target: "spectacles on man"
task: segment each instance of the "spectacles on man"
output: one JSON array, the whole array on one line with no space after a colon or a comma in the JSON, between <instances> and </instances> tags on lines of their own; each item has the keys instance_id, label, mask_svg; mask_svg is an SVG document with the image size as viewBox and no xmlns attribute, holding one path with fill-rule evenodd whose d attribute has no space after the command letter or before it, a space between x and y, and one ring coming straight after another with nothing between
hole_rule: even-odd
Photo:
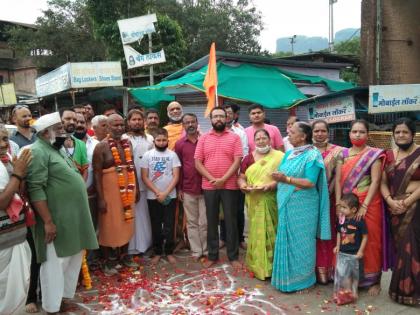
<instances>
[{"instance_id":1,"label":"spectacles on man","mask_svg":"<svg viewBox=\"0 0 420 315\"><path fill-rule=\"evenodd\" d=\"M19 104L15 106L12 111L12 115L15 114L16 111L23 108L29 109L29 106L24 104Z\"/></svg>"}]
</instances>

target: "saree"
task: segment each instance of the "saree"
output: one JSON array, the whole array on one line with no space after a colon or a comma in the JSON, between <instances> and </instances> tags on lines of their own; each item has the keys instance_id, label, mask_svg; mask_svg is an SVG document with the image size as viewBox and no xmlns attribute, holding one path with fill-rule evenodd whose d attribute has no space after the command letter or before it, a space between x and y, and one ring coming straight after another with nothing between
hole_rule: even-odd
<instances>
[{"instance_id":1,"label":"saree","mask_svg":"<svg viewBox=\"0 0 420 315\"><path fill-rule=\"evenodd\" d=\"M246 257L245 261L249 270L253 272L256 278L262 280L271 277L274 247L277 225L277 206L276 195L274 191L269 191L265 192L256 190L246 194L245 200L247 208L247 212L249 223ZM281 151L272 150L269 154L249 166L245 173L248 185L256 186L260 186L268 184L272 182L271 173L276 171L284 155Z\"/></svg>"},{"instance_id":2,"label":"saree","mask_svg":"<svg viewBox=\"0 0 420 315\"><path fill-rule=\"evenodd\" d=\"M339 155L344 148L336 145L331 145L330 148L321 153L323 158L326 172L327 181L329 189L330 205L331 240L323 240L317 239L316 250L316 274L318 283L326 284L333 278L334 272L334 257L333 250L336 245L336 212L334 187L335 183L335 169L337 164L337 160Z\"/></svg>"},{"instance_id":3,"label":"saree","mask_svg":"<svg viewBox=\"0 0 420 315\"><path fill-rule=\"evenodd\" d=\"M368 231L368 239L363 258L364 268L364 278L359 283L359 287L368 287L380 283L382 273L383 261L383 217L384 219L381 195L379 189L368 206L365 218ZM363 204L368 192L371 181L370 170L375 161L384 157L383 150L380 149L367 147L356 155L344 161L342 167L341 186L343 194L354 193L359 199L360 204ZM349 148L343 149L343 158L349 158Z\"/></svg>"},{"instance_id":4,"label":"saree","mask_svg":"<svg viewBox=\"0 0 420 315\"><path fill-rule=\"evenodd\" d=\"M289 177L310 179L316 185L308 189L299 189L289 183L279 183L277 190L278 214L278 223L275 247L272 277L271 283L277 289L284 292L290 292L305 289L315 284L316 280L315 270L316 248L316 237L326 241L331 238L330 218L328 190L323 159L319 151L311 145L301 146L287 152L278 170Z\"/></svg>"},{"instance_id":5,"label":"saree","mask_svg":"<svg viewBox=\"0 0 420 315\"><path fill-rule=\"evenodd\" d=\"M405 213L397 215L391 215L391 232L393 239L395 249L396 263L393 269L389 291L390 297L395 301L402 304L413 305L420 305L420 202L418 199ZM420 160L420 148L396 164L392 150L387 152L387 162L385 166L385 170L392 198L399 200L404 199L409 195L406 190L410 182L414 180L420 181L420 172L419 168Z\"/></svg>"}]
</instances>

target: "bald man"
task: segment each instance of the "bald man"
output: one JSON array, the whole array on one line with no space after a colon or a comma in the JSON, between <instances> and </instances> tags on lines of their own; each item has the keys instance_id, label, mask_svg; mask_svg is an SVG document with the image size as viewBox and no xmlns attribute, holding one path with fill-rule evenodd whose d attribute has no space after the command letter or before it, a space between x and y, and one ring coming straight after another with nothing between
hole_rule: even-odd
<instances>
[{"instance_id":1,"label":"bald man","mask_svg":"<svg viewBox=\"0 0 420 315\"><path fill-rule=\"evenodd\" d=\"M164 127L168 132L168 147L170 150L174 150L175 145L178 140L183 136L183 128L182 123L183 109L180 103L174 101L168 104L167 111L167 115L169 119L169 124Z\"/></svg>"},{"instance_id":2,"label":"bald man","mask_svg":"<svg viewBox=\"0 0 420 315\"><path fill-rule=\"evenodd\" d=\"M109 259L109 248L119 248L119 263L129 267L137 267L137 265L127 253L128 244L134 233L134 203L138 201L139 194L137 196L138 186L136 179L134 193L136 197L131 206L131 220L127 215L127 210L123 205L122 198L119 186L119 173L123 176L126 189L129 180L128 171L130 166L127 160L126 153L123 151L128 147L132 159L132 151L129 139L122 139L122 136L125 132L125 124L123 118L117 114L111 114L107 120L109 136L96 145L93 156L93 166L97 196L98 221L99 229L99 243L102 247L105 263L103 267L104 274L113 275L119 273L114 265ZM111 152L111 148L116 148L115 152ZM122 162L119 166L118 159Z\"/></svg>"}]
</instances>

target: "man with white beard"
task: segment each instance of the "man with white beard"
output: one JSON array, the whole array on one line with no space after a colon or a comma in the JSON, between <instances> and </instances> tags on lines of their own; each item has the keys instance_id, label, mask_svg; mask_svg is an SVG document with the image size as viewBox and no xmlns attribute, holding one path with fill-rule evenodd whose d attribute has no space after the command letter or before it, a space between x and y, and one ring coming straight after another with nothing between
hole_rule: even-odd
<instances>
[{"instance_id":1,"label":"man with white beard","mask_svg":"<svg viewBox=\"0 0 420 315\"><path fill-rule=\"evenodd\" d=\"M153 138L151 135L145 133L144 124L144 116L141 110L134 108L128 112L127 118L128 132L122 137L129 139L132 145L133 157L136 170L140 193L140 200L135 205L135 231L133 236L129 243L128 250L129 254L137 254L146 252L152 244L151 226L146 193L146 187L141 178L141 172L140 163L144 154L154 147Z\"/></svg>"},{"instance_id":2,"label":"man with white beard","mask_svg":"<svg viewBox=\"0 0 420 315\"><path fill-rule=\"evenodd\" d=\"M184 134L183 133L182 119L183 113L183 109L180 103L173 101L168 105L167 109L167 113L169 120L168 125L164 127L168 132L168 141L169 139L168 147L170 150L174 150L175 144Z\"/></svg>"}]
</instances>

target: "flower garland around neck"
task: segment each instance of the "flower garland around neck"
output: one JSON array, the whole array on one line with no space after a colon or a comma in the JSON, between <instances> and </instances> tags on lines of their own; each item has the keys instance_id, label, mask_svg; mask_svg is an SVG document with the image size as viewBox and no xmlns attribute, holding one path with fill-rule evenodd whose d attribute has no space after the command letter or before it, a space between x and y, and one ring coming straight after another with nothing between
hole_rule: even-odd
<instances>
[{"instance_id":1,"label":"flower garland around neck","mask_svg":"<svg viewBox=\"0 0 420 315\"><path fill-rule=\"evenodd\" d=\"M116 141L110 137L108 141L114 160L114 161L118 175L118 182L119 188L124 210L124 215L125 221L130 221L134 219L133 205L135 200L134 192L135 184L135 170L131 151L129 141L128 139L121 139L121 145L124 151L125 160L127 164L127 186L122 166L122 161L118 150Z\"/></svg>"}]
</instances>

